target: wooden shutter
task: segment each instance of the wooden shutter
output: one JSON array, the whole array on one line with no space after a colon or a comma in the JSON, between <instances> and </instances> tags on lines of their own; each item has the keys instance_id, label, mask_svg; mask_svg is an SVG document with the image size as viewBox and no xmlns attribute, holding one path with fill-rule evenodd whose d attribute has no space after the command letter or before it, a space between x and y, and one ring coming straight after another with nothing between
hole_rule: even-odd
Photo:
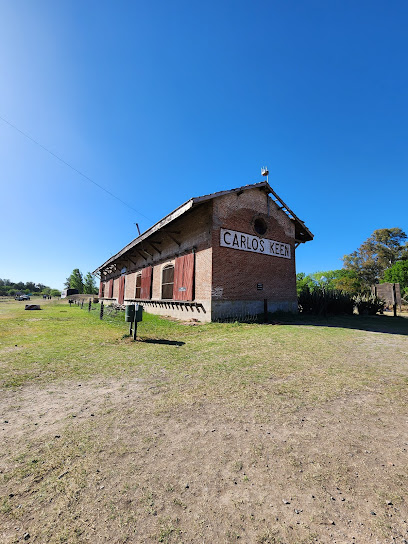
<instances>
[{"instance_id":1,"label":"wooden shutter","mask_svg":"<svg viewBox=\"0 0 408 544\"><path fill-rule=\"evenodd\" d=\"M151 299L151 294L152 272L152 267L147 267L142 269L141 277L141 281L140 298L143 300L147 300Z\"/></svg>"},{"instance_id":2,"label":"wooden shutter","mask_svg":"<svg viewBox=\"0 0 408 544\"><path fill-rule=\"evenodd\" d=\"M124 302L124 293L125 279L125 275L122 275L119 279L119 289L118 300L118 304L123 304Z\"/></svg>"},{"instance_id":3,"label":"wooden shutter","mask_svg":"<svg viewBox=\"0 0 408 544\"><path fill-rule=\"evenodd\" d=\"M103 283L104 282L100 281L99 292L99 297L100 299L103 295Z\"/></svg>"},{"instance_id":4,"label":"wooden shutter","mask_svg":"<svg viewBox=\"0 0 408 544\"><path fill-rule=\"evenodd\" d=\"M193 299L194 267L194 254L192 253L175 259L174 283L173 300L188 301L194 300Z\"/></svg>"},{"instance_id":5,"label":"wooden shutter","mask_svg":"<svg viewBox=\"0 0 408 544\"><path fill-rule=\"evenodd\" d=\"M108 298L113 298L113 279L109 280L108 294Z\"/></svg>"}]
</instances>

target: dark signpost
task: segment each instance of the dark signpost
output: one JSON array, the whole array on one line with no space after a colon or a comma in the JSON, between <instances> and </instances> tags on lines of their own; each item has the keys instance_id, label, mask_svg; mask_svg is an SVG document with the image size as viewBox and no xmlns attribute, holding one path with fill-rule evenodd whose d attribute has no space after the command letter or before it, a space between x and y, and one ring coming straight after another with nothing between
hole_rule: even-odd
<instances>
[{"instance_id":1,"label":"dark signpost","mask_svg":"<svg viewBox=\"0 0 408 544\"><path fill-rule=\"evenodd\" d=\"M136 340L137 330L137 323L143 321L143 306L139 304L132 304L126 305L125 312L125 321L130 323L129 334L132 335L133 333L133 339Z\"/></svg>"}]
</instances>

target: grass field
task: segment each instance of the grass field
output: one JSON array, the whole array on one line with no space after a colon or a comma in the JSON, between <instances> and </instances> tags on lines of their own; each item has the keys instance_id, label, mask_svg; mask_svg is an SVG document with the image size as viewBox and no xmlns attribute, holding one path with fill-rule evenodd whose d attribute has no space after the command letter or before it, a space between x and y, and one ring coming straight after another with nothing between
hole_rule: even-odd
<instances>
[{"instance_id":1,"label":"grass field","mask_svg":"<svg viewBox=\"0 0 408 544\"><path fill-rule=\"evenodd\" d=\"M273 324L210 324L180 323L145 314L137 343L131 340L122 314L111 313L101 322L97 304L91 312L65 303L41 300L42 311L24 311L24 302L0 302L0 542L7 544L16 542L221 543L397 542L408 542L408 511L406 498L408 485L408 319L383 316L322 319L282 318Z\"/></svg>"}]
</instances>

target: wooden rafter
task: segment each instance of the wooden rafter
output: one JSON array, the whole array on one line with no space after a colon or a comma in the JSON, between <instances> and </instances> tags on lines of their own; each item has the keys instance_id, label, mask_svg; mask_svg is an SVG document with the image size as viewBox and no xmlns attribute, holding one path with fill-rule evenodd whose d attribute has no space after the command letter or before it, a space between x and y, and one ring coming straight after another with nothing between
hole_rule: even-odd
<instances>
[{"instance_id":1,"label":"wooden rafter","mask_svg":"<svg viewBox=\"0 0 408 544\"><path fill-rule=\"evenodd\" d=\"M137 266L137 262L136 264L130 257L127 257L128 261L134 265L135 266Z\"/></svg>"},{"instance_id":2,"label":"wooden rafter","mask_svg":"<svg viewBox=\"0 0 408 544\"><path fill-rule=\"evenodd\" d=\"M163 231L166 235L180 247L181 245L181 244L175 237L170 234L171 233L167 231ZM177 233L180 234L180 232Z\"/></svg>"},{"instance_id":3,"label":"wooden rafter","mask_svg":"<svg viewBox=\"0 0 408 544\"><path fill-rule=\"evenodd\" d=\"M160 254L161 254L161 251L155 246L153 242L148 242L151 247L157 252Z\"/></svg>"},{"instance_id":4,"label":"wooden rafter","mask_svg":"<svg viewBox=\"0 0 408 544\"><path fill-rule=\"evenodd\" d=\"M153 258L153 254L150 253L146 250L142 248L141 247L141 251L142 251L148 255L152 258Z\"/></svg>"}]
</instances>

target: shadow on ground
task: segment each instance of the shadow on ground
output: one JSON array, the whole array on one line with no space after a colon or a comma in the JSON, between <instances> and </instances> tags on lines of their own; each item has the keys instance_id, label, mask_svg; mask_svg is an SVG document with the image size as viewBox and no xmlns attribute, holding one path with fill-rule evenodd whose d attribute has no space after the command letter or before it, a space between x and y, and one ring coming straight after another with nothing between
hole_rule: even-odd
<instances>
[{"instance_id":1,"label":"shadow on ground","mask_svg":"<svg viewBox=\"0 0 408 544\"><path fill-rule=\"evenodd\" d=\"M185 343L186 342L163 339L155 339L141 338L137 340L144 343L159 344L177 346L181 346L185 344Z\"/></svg>"},{"instance_id":2,"label":"shadow on ground","mask_svg":"<svg viewBox=\"0 0 408 544\"><path fill-rule=\"evenodd\" d=\"M331 327L352 329L389 334L404 335L408 335L408 317L397 316L397 317L383 315L365 316L354 315L352 316L331 316L323 317L319 316L301 315L294 316L286 315L278 315L272 314L270 320L270 324L281 324L323 327Z\"/></svg>"}]
</instances>

